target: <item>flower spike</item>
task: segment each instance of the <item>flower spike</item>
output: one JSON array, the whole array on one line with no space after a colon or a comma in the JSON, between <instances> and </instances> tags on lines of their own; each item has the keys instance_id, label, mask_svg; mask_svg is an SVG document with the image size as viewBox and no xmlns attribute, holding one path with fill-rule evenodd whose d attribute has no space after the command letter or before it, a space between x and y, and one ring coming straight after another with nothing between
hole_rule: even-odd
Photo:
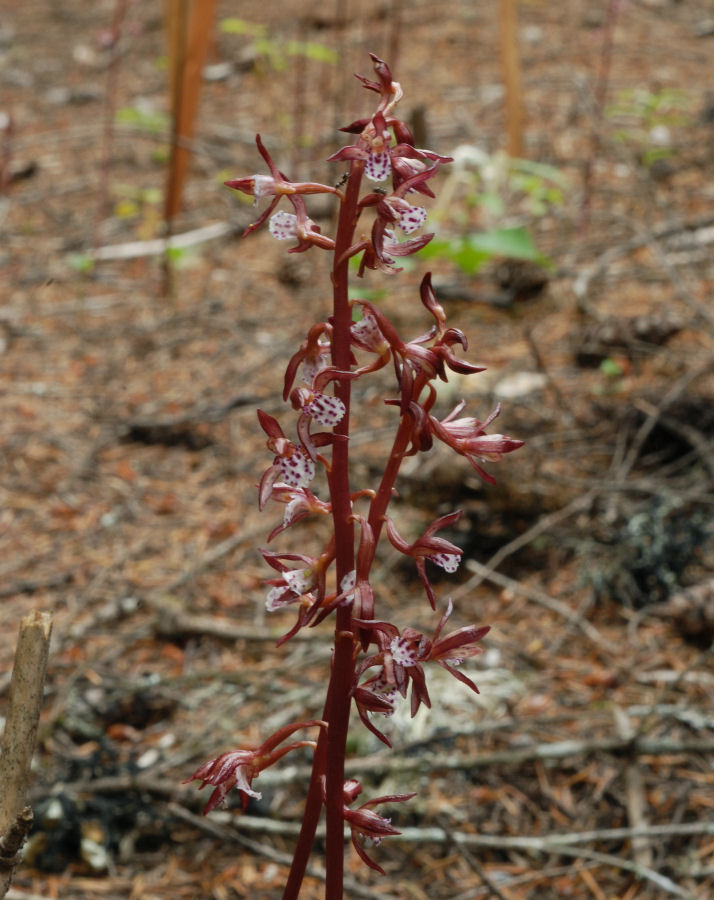
<instances>
[{"instance_id":1,"label":"flower spike","mask_svg":"<svg viewBox=\"0 0 714 900\"><path fill-rule=\"evenodd\" d=\"M344 823L348 823L355 852L368 868L385 873L367 849L399 831L376 807L407 801L412 793L383 795L359 804L362 784L343 778L353 704L364 727L388 747L392 744L378 723L407 702L412 715L432 704L427 682L427 663L435 663L477 693L477 686L462 670L462 663L476 656L489 626L466 625L444 634L453 606L450 600L428 631L380 619L382 580L374 575L381 540L412 559L432 610L437 606L430 565L455 573L463 550L442 535L446 529L454 531L461 511L436 517L416 539L402 537L388 513L404 458L429 450L437 439L465 458L488 482L494 479L479 466L519 448L523 442L487 432L500 407L483 421L462 415L463 402L442 419L435 415L438 381L482 371L484 367L464 360L469 345L463 332L448 323L428 273L418 289L427 325L409 339L376 302L353 298L350 281L353 262L360 277L368 269L396 274L401 259L418 253L432 238L424 197L434 198L438 174L451 158L416 146L414 134L395 112L403 91L386 62L371 53L372 77L356 76L374 101L372 114L354 120L341 130L350 140L329 158L342 166L342 179L334 186L308 181L291 181L278 167L259 136L255 139L265 171L225 182L229 188L249 195L260 208L245 235L265 224L273 239L288 243L288 253L302 253L314 247L329 252L332 305L310 328L285 367L281 394L297 420L286 433L276 417L261 409L257 414L272 461L260 478L257 501L261 510L271 501L281 504L282 520L270 531L269 542L291 529L287 551L261 548L262 559L273 570L266 580L265 610L291 614L292 625L277 641L278 647L302 630L332 619L329 672L322 719L283 726L260 746L229 750L202 764L191 778L212 789L205 811L215 809L235 788L243 808L261 796L254 784L260 773L292 750L311 746L314 751L304 815L284 893L285 900L298 900L324 803L326 826L325 897L344 896ZM391 449L378 469L374 489L355 481L373 469L373 448L361 460L353 422L370 423L369 410L376 393L364 380L376 371L375 385L391 379L394 385L378 395L398 422ZM340 207L328 234L310 216L310 201L318 193L337 197ZM310 517L317 526L302 541L293 526ZM297 740L296 730L320 728L318 740ZM322 500L312 481L321 467L326 490Z\"/></svg>"}]
</instances>

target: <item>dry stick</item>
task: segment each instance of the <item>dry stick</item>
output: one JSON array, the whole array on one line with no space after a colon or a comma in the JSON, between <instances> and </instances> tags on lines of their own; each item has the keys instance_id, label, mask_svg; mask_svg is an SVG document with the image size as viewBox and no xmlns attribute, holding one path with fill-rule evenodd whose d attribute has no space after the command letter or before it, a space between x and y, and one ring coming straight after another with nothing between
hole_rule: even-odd
<instances>
[{"instance_id":1,"label":"dry stick","mask_svg":"<svg viewBox=\"0 0 714 900\"><path fill-rule=\"evenodd\" d=\"M157 238L140 241L135 241L99 247L87 253L87 257L97 261L134 259L165 254L168 249L183 249L216 239L233 235L240 232L246 227L246 223L230 222L216 222L179 234L175 234L169 237Z\"/></svg>"},{"instance_id":2,"label":"dry stick","mask_svg":"<svg viewBox=\"0 0 714 900\"><path fill-rule=\"evenodd\" d=\"M625 763L624 769L625 789L625 803L629 821L632 827L639 828L645 827L649 824L645 812L647 804L641 771L636 759L628 759ZM645 838L635 838L632 842L632 849L635 863L646 868L651 867L653 860L653 850L650 842ZM637 734L629 718L623 709L616 705L612 708L616 728L619 734L623 739L632 740Z\"/></svg>"},{"instance_id":3,"label":"dry stick","mask_svg":"<svg viewBox=\"0 0 714 900\"><path fill-rule=\"evenodd\" d=\"M633 406L649 417L655 417L674 432L678 432L692 448L710 475L714 480L714 439L706 437L701 431L690 424L684 423L674 417L664 413L651 403L641 398L636 398L633 402Z\"/></svg>"},{"instance_id":4,"label":"dry stick","mask_svg":"<svg viewBox=\"0 0 714 900\"><path fill-rule=\"evenodd\" d=\"M617 21L626 0L610 0L606 14L599 67L594 91L593 116L590 153L586 160L583 175L583 193L581 209L581 227L584 231L589 225L591 210L595 162L601 146L600 133L602 127L603 115L610 79L615 32Z\"/></svg>"},{"instance_id":5,"label":"dry stick","mask_svg":"<svg viewBox=\"0 0 714 900\"><path fill-rule=\"evenodd\" d=\"M509 556L531 543L534 539L554 525L589 506L596 494L596 490L592 490L577 497L560 509L541 517L534 525L516 538L501 547L487 562L482 568L491 572ZM486 575L482 574L473 577L452 593L452 597L456 599L469 593L483 581L486 580Z\"/></svg>"},{"instance_id":6,"label":"dry stick","mask_svg":"<svg viewBox=\"0 0 714 900\"><path fill-rule=\"evenodd\" d=\"M385 58L389 60L393 71L397 71L400 49L400 38L402 30L403 8L403 0L392 0L389 19L390 23L390 30L389 34L387 55Z\"/></svg>"},{"instance_id":7,"label":"dry stick","mask_svg":"<svg viewBox=\"0 0 714 900\"><path fill-rule=\"evenodd\" d=\"M706 359L703 363L686 372L684 376L672 386L662 399L654 411L639 428L625 457L615 477L616 483L623 484L635 464L645 442L657 424L662 413L682 395L692 382L701 376L709 373L714 367L714 360Z\"/></svg>"},{"instance_id":8,"label":"dry stick","mask_svg":"<svg viewBox=\"0 0 714 900\"><path fill-rule=\"evenodd\" d=\"M650 757L695 754L709 755L714 753L714 739L693 739L682 741L659 739L648 740L637 737L631 740L616 736L587 740L573 739L499 751L457 756L452 753L421 757L409 756L374 756L347 760L344 771L349 778L370 775L385 776L415 772L426 775L433 772L464 771L511 766L519 767L537 761L568 759L584 755L625 754ZM148 772L143 774L114 776L65 783L62 788L69 794L91 791L96 795L111 795L139 791L158 796L179 798L184 805L202 805L202 801L191 788L178 787L176 780L157 778L155 773ZM573 840L605 840L625 838L708 833L714 834L714 823L686 823L682 825L651 826L646 829L625 829L576 833L569 837ZM260 787L272 788L303 782L310 774L310 766L297 765L276 773L271 771L261 773ZM281 821L243 815L235 821L250 830L267 830L284 834L296 834L301 826L297 822L287 823Z\"/></svg>"},{"instance_id":9,"label":"dry stick","mask_svg":"<svg viewBox=\"0 0 714 900\"><path fill-rule=\"evenodd\" d=\"M193 136L202 78L201 72L208 49L215 9L215 0L166 0L166 18L169 43L172 128L171 152L165 192L164 217L167 236L172 236L174 219L181 210L183 189L187 174L191 151L182 143L182 139L190 140ZM171 299L174 294L173 271L170 256L164 258L164 294Z\"/></svg>"},{"instance_id":10,"label":"dry stick","mask_svg":"<svg viewBox=\"0 0 714 900\"><path fill-rule=\"evenodd\" d=\"M499 888L495 882L488 874L475 856L470 851L467 847L461 846L458 851L460 855L476 873L480 879L487 888L492 896L500 900L510 900L510 896L505 895Z\"/></svg>"},{"instance_id":11,"label":"dry stick","mask_svg":"<svg viewBox=\"0 0 714 900\"><path fill-rule=\"evenodd\" d=\"M588 506L595 497L596 491L592 490L579 496L562 508L544 516L524 533L503 546L484 564L471 560L466 563L467 567L477 573L451 594L455 600L474 591L477 586L486 580L490 581L513 590L549 608L575 624L596 644L602 646L604 641L594 627L567 606L541 592L526 588L516 581L508 578L494 571L504 559L526 546L541 534L556 524Z\"/></svg>"},{"instance_id":12,"label":"dry stick","mask_svg":"<svg viewBox=\"0 0 714 900\"><path fill-rule=\"evenodd\" d=\"M307 75L307 55L299 50L293 58L292 69L293 86L292 109L292 130L290 170L296 180L310 180L304 177L305 167L303 164L305 139L309 136L304 132L305 122L305 98L308 94ZM305 19L302 15L297 21L296 30L296 40L299 47L304 46L306 42L306 24Z\"/></svg>"},{"instance_id":13,"label":"dry stick","mask_svg":"<svg viewBox=\"0 0 714 900\"><path fill-rule=\"evenodd\" d=\"M404 827L399 835L394 837L395 842L410 844L454 844L460 848L490 848L498 851L517 850L586 858L632 873L655 884L672 895L693 900L693 895L662 874L614 855L592 850L578 845L587 843L631 840L635 838L658 838L714 835L714 823L689 823L653 826L645 828L616 828L548 835L537 837L473 834L435 826L422 828ZM227 838L233 829L287 836L295 835L299 826L295 823L244 815L234 819L231 829L225 829ZM324 835L324 827L318 827L316 834L321 839Z\"/></svg>"},{"instance_id":14,"label":"dry stick","mask_svg":"<svg viewBox=\"0 0 714 900\"><path fill-rule=\"evenodd\" d=\"M689 306L711 326L714 325L714 316L705 303L699 300L687 287L675 266L668 258L666 253L653 233L649 233L644 239L650 252L669 279L678 297Z\"/></svg>"},{"instance_id":15,"label":"dry stick","mask_svg":"<svg viewBox=\"0 0 714 900\"><path fill-rule=\"evenodd\" d=\"M179 212L190 153L188 149L179 143L179 138L192 139L201 85L201 71L209 46L215 10L215 0L167 0L167 24L169 35L171 62L172 132L171 160L167 184L164 215L168 226Z\"/></svg>"},{"instance_id":16,"label":"dry stick","mask_svg":"<svg viewBox=\"0 0 714 900\"><path fill-rule=\"evenodd\" d=\"M524 875L501 876L504 888L515 888L534 882L538 885L545 882L554 881L556 877L563 875L572 876L572 866L566 866L556 866L546 870L531 870ZM480 887L471 887L451 898L451 900L475 900L479 897L485 896L489 899L492 895L491 889L485 884Z\"/></svg>"},{"instance_id":17,"label":"dry stick","mask_svg":"<svg viewBox=\"0 0 714 900\"><path fill-rule=\"evenodd\" d=\"M547 380L548 387L552 390L556 400L557 407L564 412L571 423L576 420L569 402L566 399L556 381L545 362L543 356L533 335L531 328L523 326L523 333L532 355L538 371L542 373Z\"/></svg>"},{"instance_id":18,"label":"dry stick","mask_svg":"<svg viewBox=\"0 0 714 900\"><path fill-rule=\"evenodd\" d=\"M606 273L612 263L645 246L655 246L665 257L665 262L670 265L665 253L660 246L660 242L668 238L684 240L690 233L695 243L708 244L707 234L714 221L711 216L706 216L689 223L667 223L646 233L640 231L628 240L609 247L595 259L591 265L580 270L573 283L573 289L579 309L597 317L597 311L589 309L587 298L592 281ZM695 298L695 309L710 322L714 321L712 314ZM662 260L653 249L653 254L661 264ZM683 297L689 304L692 298ZM703 234L704 240L698 238Z\"/></svg>"},{"instance_id":19,"label":"dry stick","mask_svg":"<svg viewBox=\"0 0 714 900\"><path fill-rule=\"evenodd\" d=\"M468 570L474 572L478 577L518 594L562 616L567 621L581 629L586 636L595 644L603 648L608 646L608 642L602 637L595 627L588 622L584 617L573 610L566 604L537 589L527 587L515 580L494 571L488 566L481 564L474 560L467 560L465 565Z\"/></svg>"},{"instance_id":20,"label":"dry stick","mask_svg":"<svg viewBox=\"0 0 714 900\"><path fill-rule=\"evenodd\" d=\"M544 852L554 852L568 856L582 858L598 862L604 865L634 873L637 878L650 881L669 894L689 900L697 900L694 894L678 885L665 875L620 858L613 854L599 852L590 850L586 848L570 846L566 847L560 847L556 850L543 848Z\"/></svg>"},{"instance_id":21,"label":"dry stick","mask_svg":"<svg viewBox=\"0 0 714 900\"><path fill-rule=\"evenodd\" d=\"M39 895L16 890L11 888L7 895L6 900L47 900L47 895ZM101 881L98 878L97 881Z\"/></svg>"},{"instance_id":22,"label":"dry stick","mask_svg":"<svg viewBox=\"0 0 714 900\"><path fill-rule=\"evenodd\" d=\"M52 614L33 611L22 619L15 656L9 703L0 759L0 783L3 789L0 795L0 852L3 864L0 868L0 899L7 893L17 861L16 854L31 826L32 814L26 803L30 780L30 773L43 697L43 691L52 625Z\"/></svg>"},{"instance_id":23,"label":"dry stick","mask_svg":"<svg viewBox=\"0 0 714 900\"><path fill-rule=\"evenodd\" d=\"M97 210L98 219L94 231L94 246L98 246L101 235L101 225L107 213L109 193L109 179L114 143L116 98L119 67L121 56L120 37L128 6L128 0L117 0L113 21L110 31L113 43L111 50L112 56L107 69L106 91L104 103L102 145L100 168L99 196Z\"/></svg>"}]
</instances>

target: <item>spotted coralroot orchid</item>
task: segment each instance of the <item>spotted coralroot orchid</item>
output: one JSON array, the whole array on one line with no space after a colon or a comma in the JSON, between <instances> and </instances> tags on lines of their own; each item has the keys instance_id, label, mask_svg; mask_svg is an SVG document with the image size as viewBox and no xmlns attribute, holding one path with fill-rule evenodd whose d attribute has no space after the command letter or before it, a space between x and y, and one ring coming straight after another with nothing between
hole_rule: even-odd
<instances>
[{"instance_id":1,"label":"spotted coralroot orchid","mask_svg":"<svg viewBox=\"0 0 714 900\"><path fill-rule=\"evenodd\" d=\"M375 862L366 852L363 845L364 841L370 841L374 846L378 846L384 837L401 834L391 823L391 819L382 816L373 811L372 807L385 803L404 802L414 797L415 793L388 795L375 798L364 803L355 809L350 806L362 791L362 785L355 779L346 780L343 788L344 800L343 819L350 827L352 844L358 855L367 866L384 875L384 869Z\"/></svg>"},{"instance_id":2,"label":"spotted coralroot orchid","mask_svg":"<svg viewBox=\"0 0 714 900\"><path fill-rule=\"evenodd\" d=\"M317 183L289 182L280 172L264 146L260 136L256 134L256 143L259 151L269 168L270 175L260 174L226 181L225 185L230 188L253 196L256 204L262 197L273 196L272 201L256 222L252 223L244 233L244 236L260 227L268 218L282 196L290 196L298 194L327 193L331 192L341 196L338 189Z\"/></svg>"},{"instance_id":3,"label":"spotted coralroot orchid","mask_svg":"<svg viewBox=\"0 0 714 900\"><path fill-rule=\"evenodd\" d=\"M476 471L488 482L495 483L495 479L482 468L476 461L499 461L504 454L519 448L524 443L499 434L485 434L485 428L500 414L501 408L499 403L494 411L482 422L472 417L455 418L465 405L462 400L452 412L440 421L430 416L430 425L433 434L458 453L466 457Z\"/></svg>"},{"instance_id":4,"label":"spotted coralroot orchid","mask_svg":"<svg viewBox=\"0 0 714 900\"><path fill-rule=\"evenodd\" d=\"M408 627L400 631L392 623L376 621L362 621L359 625L373 631L376 643L381 647L380 653L366 659L360 667L360 674L372 667L380 666L378 674L372 676L360 686L362 690L376 695L392 705L395 691L405 698L411 683L411 712L414 716L422 703L430 709L431 704L422 663L436 662L476 693L480 693L478 687L470 678L456 668L466 659L474 657L482 652L479 643L490 630L490 626L465 626L441 638L441 632L453 609L453 603L449 599L446 611L442 615L431 640L414 628Z\"/></svg>"},{"instance_id":5,"label":"spotted coralroot orchid","mask_svg":"<svg viewBox=\"0 0 714 900\"><path fill-rule=\"evenodd\" d=\"M436 537L435 532L441 528L455 524L461 516L461 511L437 518L426 530L423 535L410 545L399 535L390 517L386 517L387 534L392 545L405 554L415 558L418 575L425 589L432 608L435 609L436 602L434 592L426 573L425 560L429 560L447 572L452 573L456 572L460 562L462 552L460 548L443 538Z\"/></svg>"},{"instance_id":6,"label":"spotted coralroot orchid","mask_svg":"<svg viewBox=\"0 0 714 900\"><path fill-rule=\"evenodd\" d=\"M262 795L252 788L252 782L262 771L272 765L288 753L300 747L315 747L317 742L302 740L279 746L297 730L316 726L327 727L323 721L316 720L287 725L277 731L258 748L229 751L224 753L200 766L185 783L195 780L202 781L200 789L210 784L215 787L204 809L204 815L224 803L230 790L236 789L240 796L244 811L251 797L260 800Z\"/></svg>"},{"instance_id":7,"label":"spotted coralroot orchid","mask_svg":"<svg viewBox=\"0 0 714 900\"><path fill-rule=\"evenodd\" d=\"M290 615L292 624L277 642L282 645L303 630L329 622L332 646L322 711L308 721L282 727L259 748L228 751L201 765L192 777L214 788L205 811L213 810L235 788L244 804L261 796L252 786L259 773L295 749L313 748L313 760L299 835L282 900L298 900L320 817L326 819L325 900L342 900L344 893L344 825L350 826L353 848L364 865L380 873L385 870L364 848L400 833L390 820L374 810L377 805L409 801L411 793L384 795L355 806L362 785L344 777L350 711L354 704L362 727L390 747L389 716L408 698L412 715L433 703L428 688L428 670L439 665L476 693L479 689L465 670L478 654L489 625L464 625L442 636L454 608L450 600L430 636L407 622L384 619L384 590L374 574L379 547L388 544L413 561L427 600L426 615L440 606L433 574L440 568L446 578L456 575L464 551L444 535L459 536L461 511L442 515L424 528L411 531L388 515L401 465L408 456L427 453L437 441L465 458L487 483L494 477L482 467L521 447L521 441L487 431L501 408L482 420L461 415L463 402L450 412L439 411L436 382L483 371L484 365L466 360L467 337L450 325L427 273L420 282L419 297L427 322L423 333L404 337L379 304L350 292L351 263L360 278L370 269L392 276L400 270L396 261L419 252L434 236L428 231L428 205L441 169L451 158L416 146L411 131L396 113L403 91L384 61L373 55L374 78L356 76L377 101L373 113L340 129L353 140L329 158L348 170L338 185L292 181L280 170L258 135L256 145L268 171L225 182L265 206L246 234L265 224L272 239L291 242L288 252L324 251L330 255L332 304L318 323L306 323L306 337L287 362L281 391L293 424L288 428L283 414L257 413L272 459L259 480L258 503L261 510L278 506L282 517L269 534L268 543L290 532L290 553L262 547L261 554L274 573L266 581L265 610L280 620ZM384 466L373 484L355 484L352 461L360 451L351 445L352 420L362 409L369 417L375 390L367 385L374 372L394 372L394 385L382 399L396 424L391 446L385 449ZM309 217L308 204L314 194L330 195L339 208L333 233L327 234ZM291 740L295 730L318 727L317 740ZM300 529L319 521L322 526L299 538Z\"/></svg>"}]
</instances>

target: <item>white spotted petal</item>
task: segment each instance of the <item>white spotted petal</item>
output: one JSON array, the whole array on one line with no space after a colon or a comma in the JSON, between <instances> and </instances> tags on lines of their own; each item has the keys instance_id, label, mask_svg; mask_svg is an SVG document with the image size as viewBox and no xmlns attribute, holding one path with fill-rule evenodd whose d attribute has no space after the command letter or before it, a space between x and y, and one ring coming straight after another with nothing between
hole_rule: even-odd
<instances>
[{"instance_id":1,"label":"white spotted petal","mask_svg":"<svg viewBox=\"0 0 714 900\"><path fill-rule=\"evenodd\" d=\"M292 487L305 487L315 478L315 466L312 460L301 450L296 448L293 453L288 456L281 457L277 460L284 482Z\"/></svg>"},{"instance_id":2,"label":"white spotted petal","mask_svg":"<svg viewBox=\"0 0 714 900\"><path fill-rule=\"evenodd\" d=\"M392 639L390 643L390 651L394 662L401 666L406 667L415 665L417 661L417 654L410 644L400 636Z\"/></svg>"},{"instance_id":3,"label":"white spotted petal","mask_svg":"<svg viewBox=\"0 0 714 900\"><path fill-rule=\"evenodd\" d=\"M389 152L386 151L381 153L370 154L365 165L365 174L367 178L374 182L383 182L388 178L391 172L391 161Z\"/></svg>"},{"instance_id":4,"label":"white spotted petal","mask_svg":"<svg viewBox=\"0 0 714 900\"><path fill-rule=\"evenodd\" d=\"M304 406L304 411L320 424L327 427L331 427L339 423L344 416L346 409L343 401L336 397L323 394L315 394L312 400Z\"/></svg>"},{"instance_id":5,"label":"white spotted petal","mask_svg":"<svg viewBox=\"0 0 714 900\"><path fill-rule=\"evenodd\" d=\"M269 231L277 240L288 240L297 237L298 232L297 227L297 216L282 210L274 214L269 221Z\"/></svg>"},{"instance_id":6,"label":"white spotted petal","mask_svg":"<svg viewBox=\"0 0 714 900\"><path fill-rule=\"evenodd\" d=\"M401 212L398 226L405 234L409 234L421 227L425 223L427 216L427 212L425 208L416 206L409 206Z\"/></svg>"},{"instance_id":7,"label":"white spotted petal","mask_svg":"<svg viewBox=\"0 0 714 900\"><path fill-rule=\"evenodd\" d=\"M449 573L453 573L457 571L460 561L459 554L439 553L431 556L429 558L432 562L439 566Z\"/></svg>"}]
</instances>

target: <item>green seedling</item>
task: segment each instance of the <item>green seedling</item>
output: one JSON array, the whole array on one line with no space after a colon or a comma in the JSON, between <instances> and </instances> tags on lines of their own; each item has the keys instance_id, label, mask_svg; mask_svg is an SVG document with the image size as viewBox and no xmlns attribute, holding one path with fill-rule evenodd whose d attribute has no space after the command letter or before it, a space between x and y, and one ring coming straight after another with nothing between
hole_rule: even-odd
<instances>
[{"instance_id":1,"label":"green seedling","mask_svg":"<svg viewBox=\"0 0 714 900\"><path fill-rule=\"evenodd\" d=\"M642 165L649 169L656 161L676 156L672 132L688 124L692 117L692 98L686 91L675 89L663 89L655 92L640 88L620 91L614 103L605 110L606 117L616 126L615 139L632 150Z\"/></svg>"}]
</instances>

